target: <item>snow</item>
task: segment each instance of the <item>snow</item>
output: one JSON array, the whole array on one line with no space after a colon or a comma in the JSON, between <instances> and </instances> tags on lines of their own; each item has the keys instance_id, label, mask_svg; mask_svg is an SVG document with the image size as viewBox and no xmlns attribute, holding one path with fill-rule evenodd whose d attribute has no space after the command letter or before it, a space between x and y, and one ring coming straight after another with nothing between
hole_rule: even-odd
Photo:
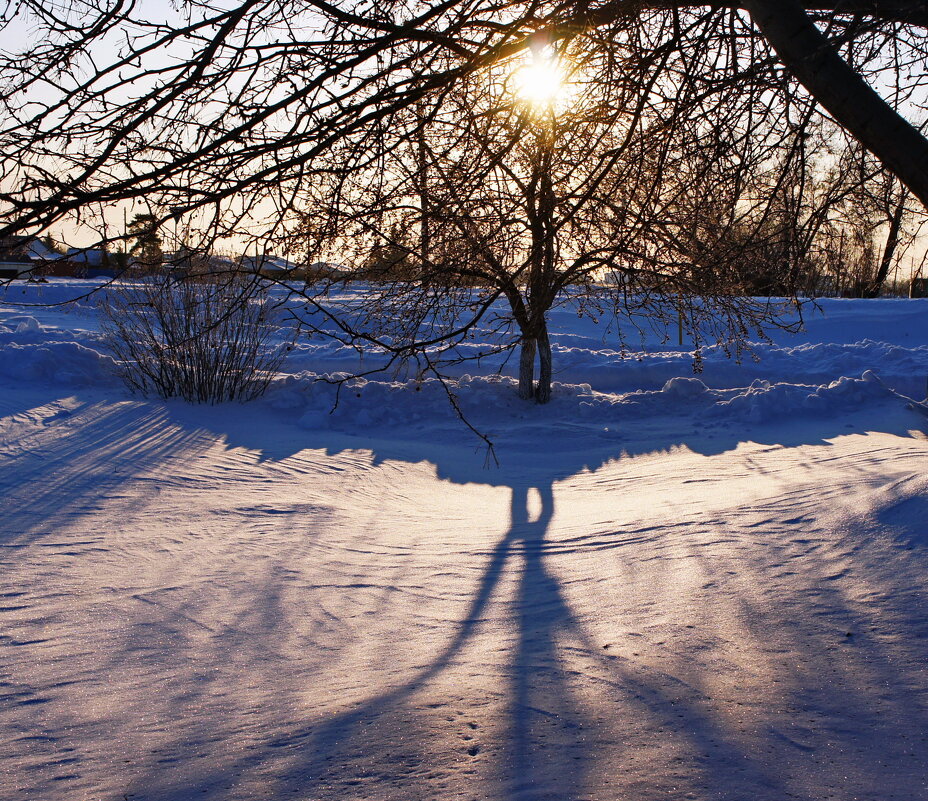
<instances>
[{"instance_id":1,"label":"snow","mask_svg":"<svg viewBox=\"0 0 928 801\"><path fill-rule=\"evenodd\" d=\"M642 354L627 353L594 322L565 312L554 314L556 386L551 404L539 408L519 401L499 359L461 366L450 387L471 423L494 439L501 465L488 467L478 439L455 418L439 381L387 374L337 387L329 381L360 366L357 353L316 340L300 341L265 398L252 404L199 407L132 396L119 382L98 330L94 298L82 298L87 282L60 280L37 286L11 285L0 301L0 799L178 801L193 799L492 799L500 801L650 799L905 799L928 799L928 528L928 416L922 404L928 372L928 301L835 299L807 312L805 332L754 345L756 358L737 365L710 350L697 376L687 351L648 336Z\"/></svg>"}]
</instances>

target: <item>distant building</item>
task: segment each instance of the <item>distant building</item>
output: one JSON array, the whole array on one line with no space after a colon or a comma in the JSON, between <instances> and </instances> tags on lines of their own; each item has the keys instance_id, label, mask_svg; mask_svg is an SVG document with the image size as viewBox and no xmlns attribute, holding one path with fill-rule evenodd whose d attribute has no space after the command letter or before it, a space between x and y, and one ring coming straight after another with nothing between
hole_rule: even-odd
<instances>
[{"instance_id":1,"label":"distant building","mask_svg":"<svg viewBox=\"0 0 928 801\"><path fill-rule=\"evenodd\" d=\"M309 264L306 268L305 272L307 281L326 280L342 280L350 277L350 272L341 265L335 263L319 261Z\"/></svg>"},{"instance_id":2,"label":"distant building","mask_svg":"<svg viewBox=\"0 0 928 801\"><path fill-rule=\"evenodd\" d=\"M183 278L188 276L205 275L228 272L235 270L235 262L227 256L208 254L204 252L187 249L181 249L176 251L164 253L162 265L163 269L177 278Z\"/></svg>"},{"instance_id":3,"label":"distant building","mask_svg":"<svg viewBox=\"0 0 928 801\"><path fill-rule=\"evenodd\" d=\"M0 260L9 261L17 259L29 261L47 261L60 258L60 254L46 246L37 236L13 236L0 238Z\"/></svg>"},{"instance_id":4,"label":"distant building","mask_svg":"<svg viewBox=\"0 0 928 801\"><path fill-rule=\"evenodd\" d=\"M242 266L246 271L257 272L267 277L281 279L286 278L303 281L310 283L323 280L345 280L351 275L345 268L338 264L320 261L306 265L293 262L283 257L269 254L258 256L243 256L241 262Z\"/></svg>"},{"instance_id":5,"label":"distant building","mask_svg":"<svg viewBox=\"0 0 928 801\"><path fill-rule=\"evenodd\" d=\"M11 236L0 239L0 280L5 279L36 276L44 272L47 265L57 262L63 258L60 254L49 248L37 236Z\"/></svg>"},{"instance_id":6,"label":"distant building","mask_svg":"<svg viewBox=\"0 0 928 801\"><path fill-rule=\"evenodd\" d=\"M298 265L282 257L269 254L264 254L257 256L243 256L242 265L244 269L250 272L256 272L271 278L281 278L293 275L298 270Z\"/></svg>"},{"instance_id":7,"label":"distant building","mask_svg":"<svg viewBox=\"0 0 928 801\"><path fill-rule=\"evenodd\" d=\"M118 272L118 268L111 254L101 249L87 248L69 248L64 257L60 257L58 262L49 266L45 271L46 275L86 278L113 278Z\"/></svg>"}]
</instances>

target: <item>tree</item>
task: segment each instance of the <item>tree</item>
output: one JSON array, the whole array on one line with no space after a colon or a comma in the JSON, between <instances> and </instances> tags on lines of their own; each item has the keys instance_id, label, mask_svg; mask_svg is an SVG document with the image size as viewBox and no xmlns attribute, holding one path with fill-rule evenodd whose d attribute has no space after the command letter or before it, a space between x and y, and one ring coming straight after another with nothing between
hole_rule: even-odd
<instances>
[{"instance_id":1,"label":"tree","mask_svg":"<svg viewBox=\"0 0 928 801\"><path fill-rule=\"evenodd\" d=\"M154 214L148 213L141 213L135 215L128 225L128 235L135 240L129 249L129 254L137 265L149 270L160 268L163 260L162 241L158 233L158 220Z\"/></svg>"},{"instance_id":2,"label":"tree","mask_svg":"<svg viewBox=\"0 0 928 801\"><path fill-rule=\"evenodd\" d=\"M392 283L398 281L407 282L416 280L420 277L418 268L406 232L402 231L398 226L394 226L386 235L375 242L366 257L362 260L359 276L367 281Z\"/></svg>"},{"instance_id":3,"label":"tree","mask_svg":"<svg viewBox=\"0 0 928 801\"><path fill-rule=\"evenodd\" d=\"M572 304L578 312L658 326L679 320L697 346L716 341L737 353L748 333L778 322L774 305L746 300L736 262L743 251L701 259L697 246L719 228L739 229L754 242L769 238L769 196L773 186L785 197L787 181L798 183L811 163L812 126L765 137L745 137L746 125L760 126L757 98L733 82L720 82L712 93L697 82L670 82L665 75L686 70L688 62L665 45L663 59L641 58L639 53L660 51L673 30L631 25L608 33L612 46L601 49L595 36L576 36L569 46L542 46L520 64L486 69L445 93L442 116L426 127L420 109L393 118L386 147L370 162L358 162L351 143L329 153L327 180L318 184L302 229L318 258L337 247L350 263L365 264L365 253L387 240L394 262L419 261L418 275L409 267L366 296L369 308L337 311L345 344L385 349L400 361L414 360L420 369L437 370L464 357L466 341L477 326L490 327L500 349L519 348L519 395L544 403L550 399L553 361L547 325L548 312L558 304ZM765 113L768 134L781 128L783 109L773 106ZM725 198L726 214L706 225L705 209ZM745 222L753 216L761 222L753 232ZM708 123L723 118L723 128Z\"/></svg>"},{"instance_id":4,"label":"tree","mask_svg":"<svg viewBox=\"0 0 928 801\"><path fill-rule=\"evenodd\" d=\"M57 242L51 234L46 234L41 239L42 244L44 245L49 252L60 255L64 255L66 249L58 242Z\"/></svg>"},{"instance_id":5,"label":"tree","mask_svg":"<svg viewBox=\"0 0 928 801\"><path fill-rule=\"evenodd\" d=\"M838 15L849 15L851 30L869 27L860 22L862 16L870 17L873 21L886 23L891 32L887 36L892 52L906 49L900 37L892 34L901 27L912 26L919 30L902 62L925 64L925 31L928 27L928 8L917 0L889 0L885 2L809 3L805 6L797 0L745 0L740 5L751 14L751 18L790 72L828 112L866 148L877 156L928 208L928 139L888 104L867 82L864 75L844 60L826 35L814 24L808 10L822 6ZM833 18L825 23L831 28Z\"/></svg>"},{"instance_id":6,"label":"tree","mask_svg":"<svg viewBox=\"0 0 928 801\"><path fill-rule=\"evenodd\" d=\"M847 292L856 297L874 298L879 296L890 273L914 242L926 219L925 211L912 207L911 194L892 174L884 171L867 153L854 149L848 155L854 159L852 184L843 211L843 228L850 229L850 234L858 238L858 273Z\"/></svg>"}]
</instances>

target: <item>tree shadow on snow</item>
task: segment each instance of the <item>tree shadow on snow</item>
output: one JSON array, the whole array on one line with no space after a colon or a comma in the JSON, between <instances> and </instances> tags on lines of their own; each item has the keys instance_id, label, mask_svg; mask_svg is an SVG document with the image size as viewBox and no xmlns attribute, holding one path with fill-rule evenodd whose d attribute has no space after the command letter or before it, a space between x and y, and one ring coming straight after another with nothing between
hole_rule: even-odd
<instances>
[{"instance_id":1,"label":"tree shadow on snow","mask_svg":"<svg viewBox=\"0 0 928 801\"><path fill-rule=\"evenodd\" d=\"M121 495L124 486L174 462L182 462L209 445L199 430L172 425L169 414L162 404L125 400L115 403L78 395L62 398L58 393L43 392L25 395L31 400L18 413L9 408L8 433L2 445L5 452L0 459L0 546L11 548L24 547L59 530L64 523L80 525L81 517L96 510L104 497L112 504L124 502L127 515L134 503L144 503L145 491L133 498ZM26 417L24 425L17 426L16 414ZM153 492L157 481L150 477Z\"/></svg>"},{"instance_id":2,"label":"tree shadow on snow","mask_svg":"<svg viewBox=\"0 0 928 801\"><path fill-rule=\"evenodd\" d=\"M511 495L509 528L489 553L466 609L447 641L425 665L406 671L402 679L334 714L279 729L244 757L230 757L202 772L195 785L184 788L190 797L227 798L230 776L252 777L269 797L332 798L382 797L435 798L442 780L460 780L458 774L491 775L498 798L574 801L620 797L626 789L620 780L611 788L605 774L641 757L627 749L612 717L586 695L585 684L594 683L600 697L613 697L619 716L661 732L671 746L701 757L680 771L699 774L699 797L741 799L746 791L761 799L790 797L775 757L753 752L748 740L713 713L700 677L677 678L688 671L684 651L672 658L664 671L606 651L574 608L551 561L561 545L547 539L555 508L555 483L630 456L684 447L707 456L728 451L747 441L786 447L804 444L826 444L830 437L868 428L866 417L760 427L748 432L721 428L687 433L666 428L576 451L521 453L502 451L503 467L486 470L478 454L468 459L459 448L445 448L440 443L362 439L334 432L293 432L292 427L277 423L255 428L241 411L226 409L212 415L206 428L224 437L228 446L259 450L263 459L281 460L306 448L335 453L370 450L372 462L429 462L440 479L509 488ZM510 587L508 648L498 704L505 710L501 729L488 739L477 736L477 723L452 755L446 743L434 744L435 716L456 706L486 700L467 696L436 704L423 703L437 685L447 692L447 675L461 668L466 648L476 647L484 634L490 608L506 587ZM801 741L774 733L763 741L787 761L804 748ZM869 698L854 696L855 679L834 666L848 706L866 710ZM132 784L137 798L174 798L150 791L160 783L159 771L153 770ZM921 425L914 413L883 419L881 429L902 434ZM798 674L783 677L795 698L805 698L812 678ZM893 682L893 661L888 655L881 663L868 665L879 681ZM176 408L171 413L181 427L193 425L200 415ZM613 547L619 551L636 540L617 531ZM674 775L659 775L652 786L676 787ZM762 621L770 612L757 605L748 615ZM447 719L448 732L471 725ZM741 565L746 574L763 566ZM673 590L655 587L655 595ZM844 600L833 600L839 613ZM823 782L833 775L823 768Z\"/></svg>"}]
</instances>

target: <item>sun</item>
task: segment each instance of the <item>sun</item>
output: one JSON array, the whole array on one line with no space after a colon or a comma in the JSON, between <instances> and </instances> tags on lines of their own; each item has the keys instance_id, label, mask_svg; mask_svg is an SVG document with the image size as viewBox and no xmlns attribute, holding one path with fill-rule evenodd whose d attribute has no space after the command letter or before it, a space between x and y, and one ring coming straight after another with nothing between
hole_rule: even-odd
<instances>
[{"instance_id":1,"label":"sun","mask_svg":"<svg viewBox=\"0 0 928 801\"><path fill-rule=\"evenodd\" d=\"M529 61L518 66L512 73L513 85L516 96L524 102L540 110L550 110L563 101L568 93L567 73L564 66L555 54L545 51L533 52Z\"/></svg>"}]
</instances>

